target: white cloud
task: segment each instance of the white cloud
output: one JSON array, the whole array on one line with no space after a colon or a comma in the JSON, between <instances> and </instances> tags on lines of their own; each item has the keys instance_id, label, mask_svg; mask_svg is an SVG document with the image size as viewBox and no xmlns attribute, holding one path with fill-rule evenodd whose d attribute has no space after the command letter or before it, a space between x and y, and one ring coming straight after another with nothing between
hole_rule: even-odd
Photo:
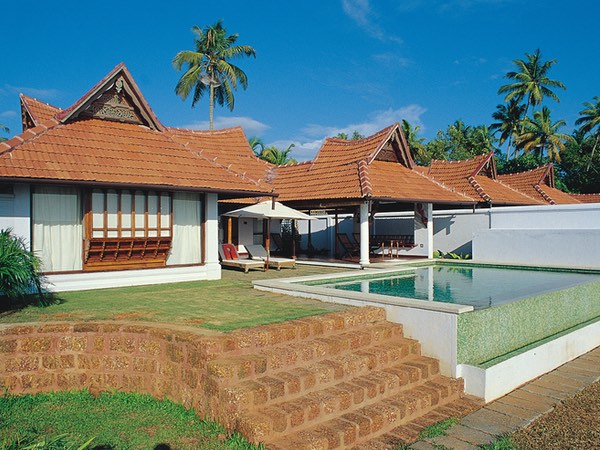
<instances>
[{"instance_id":1,"label":"white cloud","mask_svg":"<svg viewBox=\"0 0 600 450\"><path fill-rule=\"evenodd\" d=\"M248 137L259 135L270 127L263 123L250 117L238 116L219 116L214 119L214 129L221 129L241 126ZM209 121L199 121L183 125L179 128L183 128L199 130L209 130Z\"/></svg>"},{"instance_id":2,"label":"white cloud","mask_svg":"<svg viewBox=\"0 0 600 450\"><path fill-rule=\"evenodd\" d=\"M390 41L399 44L403 43L402 39L394 35L385 33L375 21L369 0L342 0L342 6L344 13L356 22L360 28L373 37L381 41Z\"/></svg>"},{"instance_id":3,"label":"white cloud","mask_svg":"<svg viewBox=\"0 0 600 450\"><path fill-rule=\"evenodd\" d=\"M327 137L332 137L340 133L346 133L350 135L356 130L364 136L368 136L396 122L400 122L403 118L415 126L419 126L424 129L420 116L426 112L425 108L417 104L411 104L398 109L391 109L373 112L366 121L347 125L342 127L326 126L314 124L309 125L303 129L304 133L310 136L316 136L323 135Z\"/></svg>"},{"instance_id":4,"label":"white cloud","mask_svg":"<svg viewBox=\"0 0 600 450\"><path fill-rule=\"evenodd\" d=\"M17 116L17 112L12 110L8 110L0 113L0 117L5 118L9 118Z\"/></svg>"},{"instance_id":5,"label":"white cloud","mask_svg":"<svg viewBox=\"0 0 600 450\"><path fill-rule=\"evenodd\" d=\"M60 95L60 91L56 89L50 89L16 86L5 84L0 90L0 94L6 95L8 94L10 95L23 93L29 96L37 98L41 100L44 99L52 99L56 98Z\"/></svg>"}]
</instances>

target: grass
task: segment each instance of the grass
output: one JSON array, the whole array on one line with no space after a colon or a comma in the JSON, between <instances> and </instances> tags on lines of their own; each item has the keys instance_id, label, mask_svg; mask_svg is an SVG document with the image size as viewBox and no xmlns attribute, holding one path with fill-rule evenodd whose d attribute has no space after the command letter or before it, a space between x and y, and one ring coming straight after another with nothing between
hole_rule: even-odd
<instances>
[{"instance_id":1,"label":"grass","mask_svg":"<svg viewBox=\"0 0 600 450\"><path fill-rule=\"evenodd\" d=\"M479 447L483 450L519 450L521 449L514 444L509 436L500 436L498 440L492 443L485 445Z\"/></svg>"},{"instance_id":2,"label":"grass","mask_svg":"<svg viewBox=\"0 0 600 450\"><path fill-rule=\"evenodd\" d=\"M285 269L278 271L271 270L267 272L253 271L247 274L239 271L223 269L221 280L190 282L156 285L58 293L58 302L46 307L29 306L0 312L0 323L73 320L135 320L159 322L192 326L225 332L240 328L272 323L344 309L344 306L255 290L251 287L253 279L279 278L338 272L342 270L313 266L299 266L296 270Z\"/></svg>"},{"instance_id":3,"label":"grass","mask_svg":"<svg viewBox=\"0 0 600 450\"><path fill-rule=\"evenodd\" d=\"M52 441L73 443L73 450L92 438L91 449L153 449L157 450L180 449L258 449L239 435L227 435L224 429L216 423L200 419L193 411L166 400L160 401L146 395L116 392L112 393L102 393L96 398L87 391L68 392L32 395L0 397L0 448L24 448L24 446L9 446L18 439L23 443ZM46 449L68 447L60 446L40 447Z\"/></svg>"},{"instance_id":4,"label":"grass","mask_svg":"<svg viewBox=\"0 0 600 450\"><path fill-rule=\"evenodd\" d=\"M418 436L418 440L428 439L446 435L446 431L455 424L459 423L460 419L455 417L450 417L450 418L443 420L428 427L422 430Z\"/></svg>"}]
</instances>

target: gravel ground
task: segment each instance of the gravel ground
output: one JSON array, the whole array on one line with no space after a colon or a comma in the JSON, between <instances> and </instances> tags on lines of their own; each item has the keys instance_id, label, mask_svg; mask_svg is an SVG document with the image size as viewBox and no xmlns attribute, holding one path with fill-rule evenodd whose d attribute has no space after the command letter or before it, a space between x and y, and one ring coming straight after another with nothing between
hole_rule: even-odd
<instances>
[{"instance_id":1,"label":"gravel ground","mask_svg":"<svg viewBox=\"0 0 600 450\"><path fill-rule=\"evenodd\" d=\"M516 433L512 437L513 442L521 449L534 450L587 450L600 449L600 382L596 382L586 388L575 396L558 405L549 413L536 420L526 428Z\"/></svg>"}]
</instances>

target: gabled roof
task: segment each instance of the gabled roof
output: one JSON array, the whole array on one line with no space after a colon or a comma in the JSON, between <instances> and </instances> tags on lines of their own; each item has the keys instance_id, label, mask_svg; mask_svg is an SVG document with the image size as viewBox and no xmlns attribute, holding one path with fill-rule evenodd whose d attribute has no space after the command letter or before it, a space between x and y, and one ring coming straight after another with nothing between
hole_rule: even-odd
<instances>
[{"instance_id":1,"label":"gabled roof","mask_svg":"<svg viewBox=\"0 0 600 450\"><path fill-rule=\"evenodd\" d=\"M552 163L527 171L509 174L500 175L499 178L502 182L546 204L566 204L579 203L579 201L568 194L560 190L555 188L554 179L554 168Z\"/></svg>"},{"instance_id":2,"label":"gabled roof","mask_svg":"<svg viewBox=\"0 0 600 450\"><path fill-rule=\"evenodd\" d=\"M56 118L62 123L70 122L80 118L92 117L129 123L145 125L152 129L161 131L165 129L153 112L125 65L121 62L107 75L71 106L58 114Z\"/></svg>"},{"instance_id":3,"label":"gabled roof","mask_svg":"<svg viewBox=\"0 0 600 450\"><path fill-rule=\"evenodd\" d=\"M35 127L48 120L53 118L62 111L61 109L20 93L20 99L22 115L22 121L23 131Z\"/></svg>"},{"instance_id":4,"label":"gabled roof","mask_svg":"<svg viewBox=\"0 0 600 450\"><path fill-rule=\"evenodd\" d=\"M111 185L134 188L191 190L220 193L231 196L251 196L268 195L270 190L228 168L228 161L215 161L210 157L203 155L201 149L181 144L154 118L125 67L120 65L71 107L44 121L13 138L0 144L0 178L16 181L87 184L92 186ZM216 153L224 141L216 139L212 147ZM235 139L246 139L239 129ZM23 105L28 106L32 103L26 99Z\"/></svg>"},{"instance_id":5,"label":"gabled roof","mask_svg":"<svg viewBox=\"0 0 600 450\"><path fill-rule=\"evenodd\" d=\"M467 204L474 203L471 199L444 187L413 169L414 163L400 126L396 123L366 138L359 140L327 139L313 161L292 165L280 166L275 169L274 185L280 201L355 200L366 198L403 202L424 201L438 203L448 203Z\"/></svg>"},{"instance_id":6,"label":"gabled roof","mask_svg":"<svg viewBox=\"0 0 600 450\"><path fill-rule=\"evenodd\" d=\"M570 196L576 200L581 203L600 203L600 193L591 193L589 194L569 194Z\"/></svg>"},{"instance_id":7,"label":"gabled roof","mask_svg":"<svg viewBox=\"0 0 600 450\"><path fill-rule=\"evenodd\" d=\"M466 160L453 161L437 160L432 160L429 167L424 173L446 186L452 188L478 202L484 202L499 205L525 205L538 204L542 202L498 181L495 160L493 152L489 152Z\"/></svg>"},{"instance_id":8,"label":"gabled roof","mask_svg":"<svg viewBox=\"0 0 600 450\"><path fill-rule=\"evenodd\" d=\"M241 127L218 130L194 130L174 128L167 128L166 133L175 141L187 148L192 149L208 159L225 166L246 178L262 185L266 189L271 190L270 181L271 171L275 166L256 157Z\"/></svg>"}]
</instances>

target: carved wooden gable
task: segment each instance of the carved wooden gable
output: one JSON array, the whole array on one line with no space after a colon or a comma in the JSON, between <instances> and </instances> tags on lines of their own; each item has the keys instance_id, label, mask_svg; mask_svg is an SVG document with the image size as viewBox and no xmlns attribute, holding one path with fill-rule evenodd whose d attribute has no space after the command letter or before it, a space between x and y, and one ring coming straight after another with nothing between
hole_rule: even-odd
<instances>
[{"instance_id":1,"label":"carved wooden gable","mask_svg":"<svg viewBox=\"0 0 600 450\"><path fill-rule=\"evenodd\" d=\"M403 140L403 136L397 131L392 133L387 141L376 154L374 159L379 161L394 162L402 164L408 168L412 168L412 161L405 151L406 145Z\"/></svg>"},{"instance_id":2,"label":"carved wooden gable","mask_svg":"<svg viewBox=\"0 0 600 450\"><path fill-rule=\"evenodd\" d=\"M29 129L35 127L36 125L31 115L25 108L25 107L21 106L22 123L22 127L23 131L24 132Z\"/></svg>"},{"instance_id":3,"label":"carved wooden gable","mask_svg":"<svg viewBox=\"0 0 600 450\"><path fill-rule=\"evenodd\" d=\"M130 95L128 95L123 78L119 77L112 87L101 95L98 99L92 102L80 115L82 117L91 117L100 119L147 125L134 104Z\"/></svg>"},{"instance_id":4,"label":"carved wooden gable","mask_svg":"<svg viewBox=\"0 0 600 450\"><path fill-rule=\"evenodd\" d=\"M143 125L155 130L164 131L163 127L150 108L125 65L121 63L102 80L72 106L66 110L57 115L57 119L64 123L75 120L90 118Z\"/></svg>"}]
</instances>

